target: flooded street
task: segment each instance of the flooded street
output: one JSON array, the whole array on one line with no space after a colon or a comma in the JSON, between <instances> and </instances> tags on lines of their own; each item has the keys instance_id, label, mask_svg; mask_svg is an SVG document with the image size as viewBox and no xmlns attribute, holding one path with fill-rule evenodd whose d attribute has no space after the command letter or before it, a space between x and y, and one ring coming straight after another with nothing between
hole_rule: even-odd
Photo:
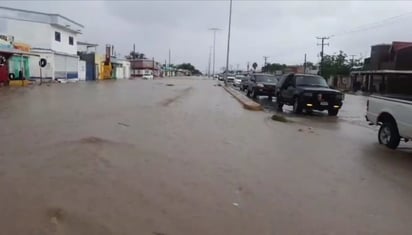
<instances>
[{"instance_id":1,"label":"flooded street","mask_svg":"<svg viewBox=\"0 0 412 235\"><path fill-rule=\"evenodd\" d=\"M408 234L412 227L412 151L410 143L402 143L397 151L390 150L378 144L376 127L368 126L364 119L366 97L347 95L339 117L329 117L324 113L297 116L290 113L291 107L285 108L285 116L293 122L287 123L277 122L270 119L274 111L267 102L263 112L247 111L215 81L195 79L164 79L155 81L131 80L68 84L52 84L23 89L0 89L0 144L0 234L78 234L90 235L123 234L172 235L193 234L263 234Z\"/></svg>"}]
</instances>

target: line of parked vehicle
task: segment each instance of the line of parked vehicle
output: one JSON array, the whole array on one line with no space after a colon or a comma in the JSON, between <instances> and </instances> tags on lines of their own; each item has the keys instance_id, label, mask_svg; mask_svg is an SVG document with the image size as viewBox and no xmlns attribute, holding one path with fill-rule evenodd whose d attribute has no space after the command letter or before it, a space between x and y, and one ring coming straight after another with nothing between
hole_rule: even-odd
<instances>
[{"instance_id":1,"label":"line of parked vehicle","mask_svg":"<svg viewBox=\"0 0 412 235\"><path fill-rule=\"evenodd\" d=\"M271 74L257 73L232 75L228 75L226 82L233 85L235 87L239 87L240 91L245 91L247 96L252 98L256 98L259 96L267 96L270 100L274 97L276 97L276 103L278 111L282 111L284 105L288 105L293 106L293 111L300 114L303 110L310 114L314 110L322 111L326 110L330 116L336 116L342 106L344 98L344 94L337 90L331 88L323 77L317 75L305 74L297 74L293 73L277 76ZM220 79L220 81L224 79L223 75Z\"/></svg>"},{"instance_id":2,"label":"line of parked vehicle","mask_svg":"<svg viewBox=\"0 0 412 235\"><path fill-rule=\"evenodd\" d=\"M280 76L261 73L228 74L226 82L236 87L245 92L247 96L255 99L259 96L267 96L269 100L276 96L276 107L281 112L284 105L292 105L294 113L301 113L304 109L308 114L314 110L327 110L330 116L336 116L342 106L344 98L344 94L337 90L330 88L323 77L317 75L303 74L296 74L292 73ZM378 134L379 143L385 145L389 148L396 149L402 140L408 142L412 137L412 100L411 96L389 94L387 95L373 95L368 99L366 110L367 110L366 119L371 125L379 125L380 127ZM220 75L218 79L224 81L224 75Z\"/></svg>"},{"instance_id":3,"label":"line of parked vehicle","mask_svg":"<svg viewBox=\"0 0 412 235\"><path fill-rule=\"evenodd\" d=\"M259 96L267 96L269 100L276 96L276 107L281 112L284 105L292 105L294 113L301 113L304 109L308 114L314 110L327 110L330 116L336 116L342 106L344 98L343 93L328 86L326 80L322 77L317 75L303 74L296 74L292 73L280 76L261 73L241 73L227 75L227 83L239 88L240 91L245 91L247 96L255 99ZM367 110L366 119L371 125L379 125L380 127L378 134L379 143L385 145L389 148L396 149L402 140L407 143L412 137L412 100L411 96L389 94L387 95L374 95L368 98L366 110ZM224 81L224 75L219 75L217 79Z\"/></svg>"}]
</instances>

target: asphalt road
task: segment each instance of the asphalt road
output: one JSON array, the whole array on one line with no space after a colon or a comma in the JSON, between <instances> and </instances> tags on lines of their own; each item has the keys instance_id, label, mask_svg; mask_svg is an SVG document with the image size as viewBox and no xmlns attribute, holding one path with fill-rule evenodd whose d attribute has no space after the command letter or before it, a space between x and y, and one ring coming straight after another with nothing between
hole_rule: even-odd
<instances>
[{"instance_id":1,"label":"asphalt road","mask_svg":"<svg viewBox=\"0 0 412 235\"><path fill-rule=\"evenodd\" d=\"M132 80L91 83L60 84L22 89L0 89L0 96L0 234L86 234L146 234L150 235L213 234L246 234L409 234L412 229L412 152L410 144L401 144L400 150L392 151L377 144L376 129L367 125L363 119L365 97L347 96L342 111L337 118L321 114L295 116L286 109L285 116L294 122L284 123L271 120L272 111L268 102L264 112L255 112L242 109L238 102L212 80L173 79L148 81Z\"/></svg>"}]
</instances>

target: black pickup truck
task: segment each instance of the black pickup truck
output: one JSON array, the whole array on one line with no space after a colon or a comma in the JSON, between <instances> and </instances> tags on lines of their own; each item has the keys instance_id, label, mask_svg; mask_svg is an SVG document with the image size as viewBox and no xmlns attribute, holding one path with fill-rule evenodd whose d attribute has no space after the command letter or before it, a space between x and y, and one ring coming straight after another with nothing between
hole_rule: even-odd
<instances>
[{"instance_id":1,"label":"black pickup truck","mask_svg":"<svg viewBox=\"0 0 412 235\"><path fill-rule=\"evenodd\" d=\"M289 105L293 105L293 111L296 113L300 113L304 108L308 113L313 110L328 111L329 116L336 116L342 106L342 103L344 96L340 91L332 89L329 87L325 79L321 76L304 74L295 74L291 73L283 76L278 83L276 91L278 110L281 111L284 104Z\"/></svg>"}]
</instances>

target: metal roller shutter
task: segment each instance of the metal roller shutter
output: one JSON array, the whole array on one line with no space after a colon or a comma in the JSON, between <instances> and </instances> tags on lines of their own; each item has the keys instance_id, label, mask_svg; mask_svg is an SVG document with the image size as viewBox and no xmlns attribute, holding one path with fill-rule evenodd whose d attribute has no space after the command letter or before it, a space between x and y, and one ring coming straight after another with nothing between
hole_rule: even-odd
<instances>
[{"instance_id":1,"label":"metal roller shutter","mask_svg":"<svg viewBox=\"0 0 412 235\"><path fill-rule=\"evenodd\" d=\"M79 59L78 57L74 57L56 54L55 55L55 78L58 79L66 79L64 78L71 79L77 79L78 77L78 67Z\"/></svg>"}]
</instances>

